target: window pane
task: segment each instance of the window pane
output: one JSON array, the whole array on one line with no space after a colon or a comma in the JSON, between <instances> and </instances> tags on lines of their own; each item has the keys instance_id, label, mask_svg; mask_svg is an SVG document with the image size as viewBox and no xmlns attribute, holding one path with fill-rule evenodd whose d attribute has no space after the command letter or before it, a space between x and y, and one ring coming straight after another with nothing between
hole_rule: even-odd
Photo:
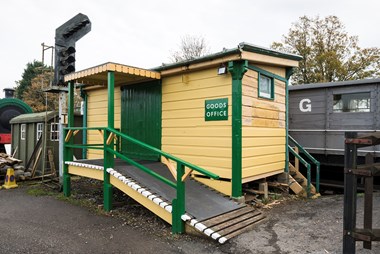
<instances>
[{"instance_id":1,"label":"window pane","mask_svg":"<svg viewBox=\"0 0 380 254\"><path fill-rule=\"evenodd\" d=\"M259 96L262 97L268 98L272 98L272 79L269 77L265 76L261 74L260 73L259 88Z\"/></svg>"},{"instance_id":2,"label":"window pane","mask_svg":"<svg viewBox=\"0 0 380 254\"><path fill-rule=\"evenodd\" d=\"M51 124L50 139L53 141L58 141L59 139L59 128L58 123L53 123Z\"/></svg>"},{"instance_id":3,"label":"window pane","mask_svg":"<svg viewBox=\"0 0 380 254\"><path fill-rule=\"evenodd\" d=\"M26 124L21 124L21 128L20 126L21 130L20 131L21 139L21 140L25 140L26 134Z\"/></svg>"},{"instance_id":4,"label":"window pane","mask_svg":"<svg viewBox=\"0 0 380 254\"><path fill-rule=\"evenodd\" d=\"M336 112L370 112L370 92L365 92L367 93L358 93L346 94L334 95L333 111Z\"/></svg>"}]
</instances>

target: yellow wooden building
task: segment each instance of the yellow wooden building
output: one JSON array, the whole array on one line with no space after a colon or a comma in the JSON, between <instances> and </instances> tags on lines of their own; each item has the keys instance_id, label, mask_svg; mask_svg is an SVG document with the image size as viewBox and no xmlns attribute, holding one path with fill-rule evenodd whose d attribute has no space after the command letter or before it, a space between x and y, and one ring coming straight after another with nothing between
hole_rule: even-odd
<instances>
[{"instance_id":1,"label":"yellow wooden building","mask_svg":"<svg viewBox=\"0 0 380 254\"><path fill-rule=\"evenodd\" d=\"M65 82L68 86L68 126L65 130L63 181L64 195L70 196L71 174L103 180L104 210L112 210L112 188L116 187L172 225L173 233L185 232L185 225L193 227L221 243L238 234L263 218L259 212L226 198L219 193L241 200L243 184L279 174L288 171L288 145L287 116L288 80L301 57L264 48L241 42L238 47L188 61L165 65L152 69L145 69L114 63L108 63L65 75ZM73 126L74 86L80 89L84 102L83 128ZM83 132L83 145L73 144L73 136L79 132ZM75 160L73 156L73 149L82 149L85 160ZM303 164L307 163L295 155ZM308 184L312 180L308 174ZM190 182L189 177L197 180ZM206 185L219 192L212 191Z\"/></svg>"},{"instance_id":2,"label":"yellow wooden building","mask_svg":"<svg viewBox=\"0 0 380 254\"><path fill-rule=\"evenodd\" d=\"M114 99L113 127L125 134L209 171L219 176L217 181L196 172L191 173L197 180L227 195L234 197L242 197L242 184L285 172L287 156L287 87L292 68L297 66L301 57L264 48L241 42L236 48L188 61L171 64L148 70L114 63L108 63L64 76L66 82L73 82L82 89L86 99L85 124L87 128L108 126L109 99ZM175 164L153 152L122 141L119 147L122 153L136 159L149 160L161 160L170 167ZM108 88L108 72L114 72L114 95L110 98ZM87 159L103 158L103 150L87 150ZM99 143L99 133L87 132L87 144Z\"/></svg>"}]
</instances>

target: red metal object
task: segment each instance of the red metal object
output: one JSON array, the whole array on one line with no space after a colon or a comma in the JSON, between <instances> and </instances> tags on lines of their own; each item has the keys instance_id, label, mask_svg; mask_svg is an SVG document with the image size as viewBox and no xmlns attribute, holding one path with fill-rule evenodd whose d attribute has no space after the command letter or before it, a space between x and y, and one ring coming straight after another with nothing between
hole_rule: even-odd
<instances>
[{"instance_id":1,"label":"red metal object","mask_svg":"<svg viewBox=\"0 0 380 254\"><path fill-rule=\"evenodd\" d=\"M1 134L0 132L0 144L11 144L11 134L9 133L3 133Z\"/></svg>"}]
</instances>

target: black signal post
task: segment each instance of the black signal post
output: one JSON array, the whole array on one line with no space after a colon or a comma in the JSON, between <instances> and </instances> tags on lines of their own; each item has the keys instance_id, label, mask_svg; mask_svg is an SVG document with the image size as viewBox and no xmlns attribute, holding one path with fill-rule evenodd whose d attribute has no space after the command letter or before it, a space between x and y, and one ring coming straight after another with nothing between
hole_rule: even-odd
<instances>
[{"instance_id":1,"label":"black signal post","mask_svg":"<svg viewBox=\"0 0 380 254\"><path fill-rule=\"evenodd\" d=\"M75 47L75 43L90 31L91 31L91 23L89 19L86 15L80 13L56 29L55 44L55 58L54 79L53 86L64 86L64 76L70 73L75 72L75 54L76 50Z\"/></svg>"}]
</instances>

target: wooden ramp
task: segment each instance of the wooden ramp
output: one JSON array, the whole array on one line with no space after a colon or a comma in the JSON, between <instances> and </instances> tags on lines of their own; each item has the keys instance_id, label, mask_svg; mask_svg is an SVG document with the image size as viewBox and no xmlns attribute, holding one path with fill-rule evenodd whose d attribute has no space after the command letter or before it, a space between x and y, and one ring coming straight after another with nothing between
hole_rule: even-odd
<instances>
[{"instance_id":1,"label":"wooden ramp","mask_svg":"<svg viewBox=\"0 0 380 254\"><path fill-rule=\"evenodd\" d=\"M182 220L189 226L216 240L220 243L223 243L235 236L249 229L264 218L262 214L251 207L238 203L207 187L194 180L188 180L186 183L186 214L182 215ZM125 193L166 221L171 224L172 207L171 200L176 197L174 189L158 180L146 173L120 160L116 159L114 169L106 169L111 176L111 184ZM103 160L82 160L71 162L66 162L69 166L69 173L102 180L103 170ZM169 179L174 179L164 164L158 162L146 161L140 161L138 162Z\"/></svg>"}]
</instances>

